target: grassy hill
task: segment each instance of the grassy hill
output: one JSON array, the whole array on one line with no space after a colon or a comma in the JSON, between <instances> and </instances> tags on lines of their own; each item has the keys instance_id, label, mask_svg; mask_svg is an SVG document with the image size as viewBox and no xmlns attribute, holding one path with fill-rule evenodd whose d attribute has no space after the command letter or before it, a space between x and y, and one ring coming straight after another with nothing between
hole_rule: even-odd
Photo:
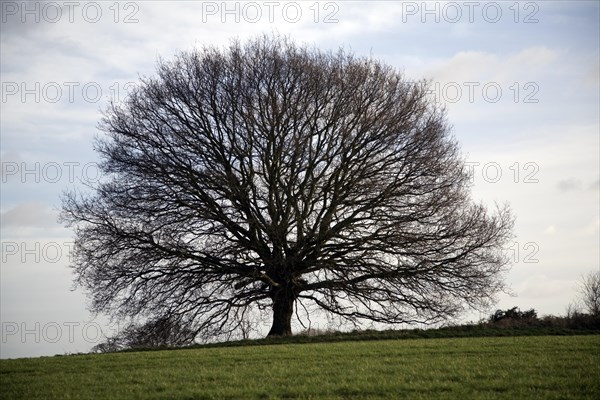
<instances>
[{"instance_id":1,"label":"grassy hill","mask_svg":"<svg viewBox=\"0 0 600 400\"><path fill-rule=\"evenodd\" d=\"M575 336L537 336L367 340L351 340L326 343L282 344L265 344L261 346L198 348L144 352L129 352L7 360L0 361L0 391L5 399L314 399L428 399L432 398L481 399L600 399L600 335L579 335Z\"/></svg>"}]
</instances>

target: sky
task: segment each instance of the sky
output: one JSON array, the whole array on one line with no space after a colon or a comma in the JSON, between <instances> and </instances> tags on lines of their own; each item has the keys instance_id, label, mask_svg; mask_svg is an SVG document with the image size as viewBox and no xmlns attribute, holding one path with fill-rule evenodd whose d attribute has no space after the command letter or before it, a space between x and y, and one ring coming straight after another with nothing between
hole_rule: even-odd
<instances>
[{"instance_id":1,"label":"sky","mask_svg":"<svg viewBox=\"0 0 600 400\"><path fill-rule=\"evenodd\" d=\"M92 147L101 113L110 99L121 100L140 77L153 75L158 58L171 59L177 53L206 45L225 46L233 39L245 40L266 32L288 35L296 42L326 50L343 48L358 55L379 59L403 72L408 80L430 79L433 99L446 107L453 133L473 174L472 198L491 207L509 202L516 219L514 240L506 247L514 261L505 278L511 292L500 296L496 308L534 308L539 315L564 314L568 305L577 299L577 283L583 274L600 269L599 239L600 111L599 3L595 1L417 2L409 1L280 1L230 2L194 1L65 2L5 1L1 3L0 47L1 97L0 140L1 176L0 358L14 358L85 352L119 329L103 315L90 315L84 290L74 287L69 257L73 233L57 222L63 191L99 180L98 157ZM464 315L464 321L477 320L486 314L474 313Z\"/></svg>"}]
</instances>

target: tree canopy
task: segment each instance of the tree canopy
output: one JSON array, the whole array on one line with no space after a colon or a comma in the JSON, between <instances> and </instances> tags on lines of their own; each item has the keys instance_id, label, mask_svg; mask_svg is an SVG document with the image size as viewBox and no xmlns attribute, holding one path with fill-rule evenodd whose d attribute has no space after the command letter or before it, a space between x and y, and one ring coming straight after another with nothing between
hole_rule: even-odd
<instances>
[{"instance_id":1,"label":"tree canopy","mask_svg":"<svg viewBox=\"0 0 600 400\"><path fill-rule=\"evenodd\" d=\"M513 221L507 206L491 211L471 200L469 175L443 110L429 97L427 81L411 82L390 65L343 51L326 52L277 36L263 36L244 43L235 40L228 48L208 47L178 54L172 61L159 61L156 76L142 78L124 102L110 104L99 127L104 134L96 140L103 179L87 194L68 192L63 199L62 219L75 230L74 270L77 283L90 293L92 310L120 316L144 315L185 317L199 334L212 335L235 331L252 308L272 314L271 335L290 335L293 315L301 320L317 309L352 322L372 321L384 323L431 322L455 316L466 308L486 305L503 286L502 273L510 263L502 246L510 239Z\"/></svg>"}]
</instances>

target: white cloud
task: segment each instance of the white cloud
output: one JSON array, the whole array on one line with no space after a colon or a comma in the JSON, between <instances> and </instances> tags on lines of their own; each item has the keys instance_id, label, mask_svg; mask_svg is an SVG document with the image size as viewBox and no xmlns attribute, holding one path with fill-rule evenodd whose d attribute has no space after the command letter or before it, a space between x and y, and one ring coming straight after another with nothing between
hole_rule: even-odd
<instances>
[{"instance_id":1,"label":"white cloud","mask_svg":"<svg viewBox=\"0 0 600 400\"><path fill-rule=\"evenodd\" d=\"M515 290L517 291L518 296L522 298L533 299L547 298L563 291L571 286L571 280L567 280L552 278L542 274L531 275L525 282L515 286Z\"/></svg>"},{"instance_id":2,"label":"white cloud","mask_svg":"<svg viewBox=\"0 0 600 400\"><path fill-rule=\"evenodd\" d=\"M61 240L72 236L72 231L59 223L60 194L68 188L68 176L59 183L51 183L27 181L23 182L19 181L3 185L3 191L10 191L10 194L3 194L3 204L0 227L3 240L41 240L45 238L52 238L52 240ZM19 196L17 190L21 190L23 194Z\"/></svg>"},{"instance_id":3,"label":"white cloud","mask_svg":"<svg viewBox=\"0 0 600 400\"><path fill-rule=\"evenodd\" d=\"M559 181L556 186L561 191L565 192L569 191L580 190L583 188L583 184L581 180L573 177L569 177L571 178L564 179Z\"/></svg>"},{"instance_id":4,"label":"white cloud","mask_svg":"<svg viewBox=\"0 0 600 400\"><path fill-rule=\"evenodd\" d=\"M52 228L56 226L57 215L46 204L37 202L29 202L25 203L22 203L11 209L2 213L1 222L2 229L9 229L13 230L20 227L32 228L38 228L42 229L47 228Z\"/></svg>"},{"instance_id":5,"label":"white cloud","mask_svg":"<svg viewBox=\"0 0 600 400\"><path fill-rule=\"evenodd\" d=\"M600 231L600 218L596 218L588 223L584 229L584 233L587 235L597 235Z\"/></svg>"},{"instance_id":6,"label":"white cloud","mask_svg":"<svg viewBox=\"0 0 600 400\"><path fill-rule=\"evenodd\" d=\"M544 46L525 48L518 52L507 55L477 51L463 51L459 52L449 59L435 61L425 74L438 82L486 82L490 81L511 84L516 80L522 80L524 70L531 76L538 77L559 58L560 52Z\"/></svg>"}]
</instances>

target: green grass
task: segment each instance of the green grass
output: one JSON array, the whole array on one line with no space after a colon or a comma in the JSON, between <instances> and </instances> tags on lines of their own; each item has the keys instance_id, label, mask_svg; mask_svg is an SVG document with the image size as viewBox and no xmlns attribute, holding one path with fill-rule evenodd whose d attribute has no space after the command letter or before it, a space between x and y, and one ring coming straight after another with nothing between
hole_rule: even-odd
<instances>
[{"instance_id":1,"label":"green grass","mask_svg":"<svg viewBox=\"0 0 600 400\"><path fill-rule=\"evenodd\" d=\"M51 357L32 359L1 360L0 365L0 389L3 398L12 399L322 399L368 399L373 398L454 399L600 399L600 335L578 336L535 336L358 341L210 348Z\"/></svg>"},{"instance_id":2,"label":"green grass","mask_svg":"<svg viewBox=\"0 0 600 400\"><path fill-rule=\"evenodd\" d=\"M384 340L403 339L436 338L492 337L521 336L574 335L581 335L600 334L600 326L593 328L572 328L556 326L528 326L498 327L472 324L425 329L385 330L381 331L375 330L367 330L347 332L336 331L317 335L309 335L301 334L284 337L269 337L265 338L212 343L190 346L195 348L261 345L303 343L316 343L350 341ZM156 350L156 348L136 350Z\"/></svg>"}]
</instances>

